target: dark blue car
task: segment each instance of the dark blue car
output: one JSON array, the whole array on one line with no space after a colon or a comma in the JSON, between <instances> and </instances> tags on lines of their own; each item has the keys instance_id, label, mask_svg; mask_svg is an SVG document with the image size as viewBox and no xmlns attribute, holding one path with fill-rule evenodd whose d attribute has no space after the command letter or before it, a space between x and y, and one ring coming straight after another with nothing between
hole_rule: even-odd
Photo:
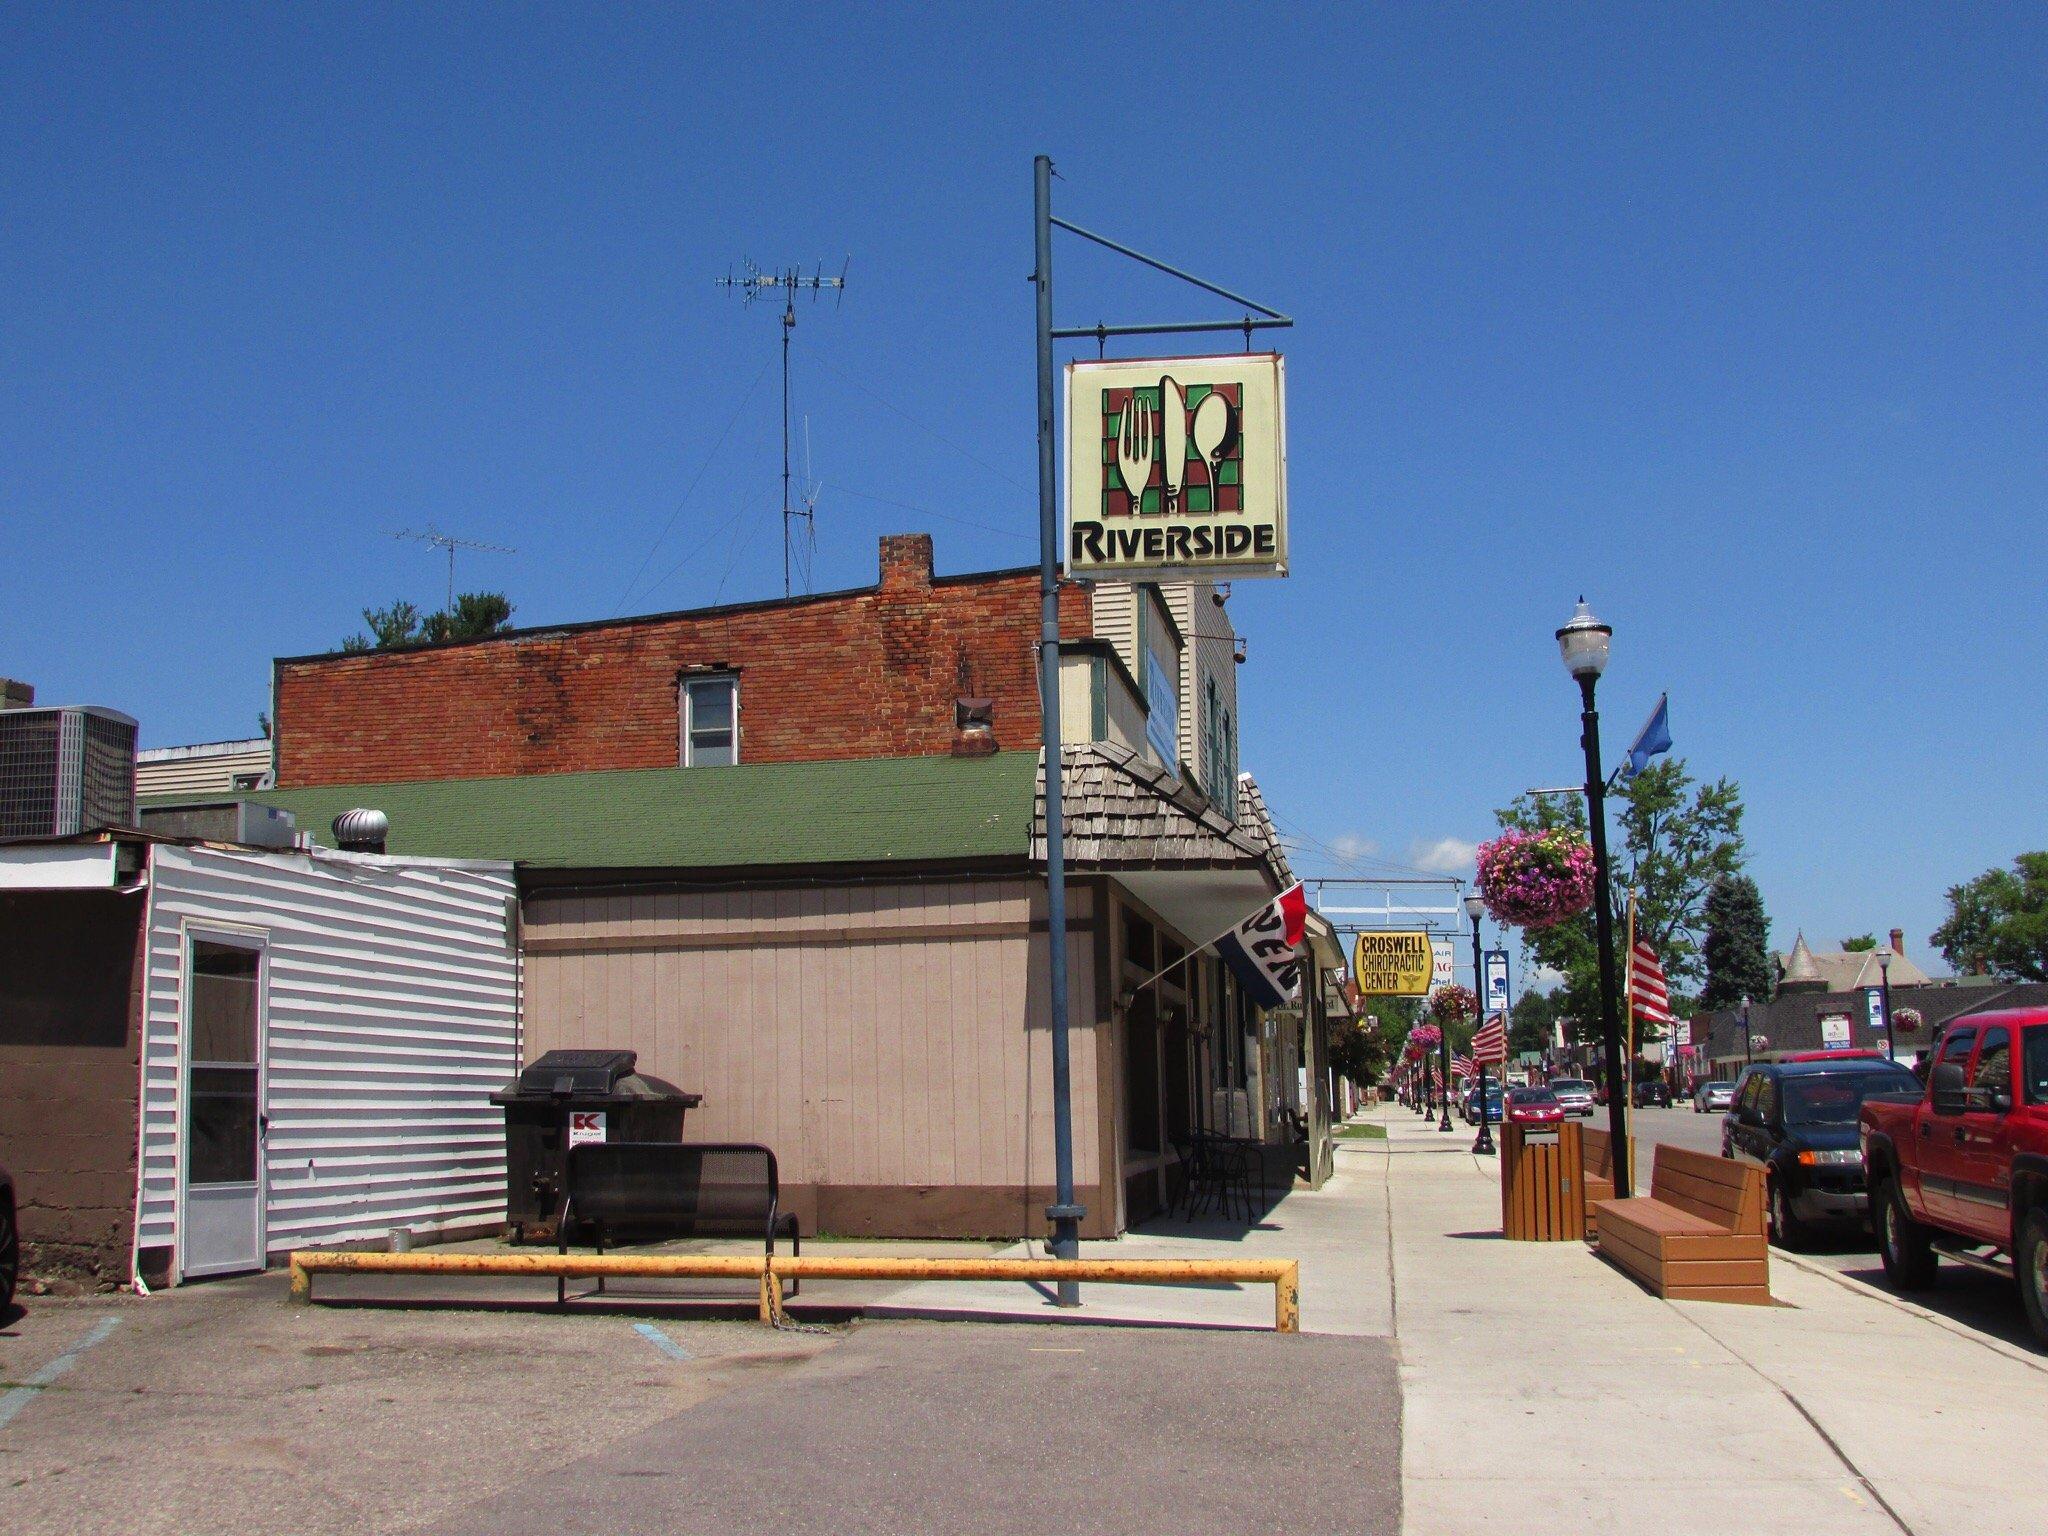
<instances>
[{"instance_id":1,"label":"dark blue car","mask_svg":"<svg viewBox=\"0 0 2048 1536\"><path fill-rule=\"evenodd\" d=\"M1906 1093L1917 1097L1921 1086L1907 1067L1862 1055L1835 1060L1806 1060L1759 1064L1745 1069L1723 1122L1723 1155L1764 1168L1770 1241L1777 1246L1794 1247L1816 1226L1862 1223L1868 1217L1868 1205L1858 1123L1862 1102L1872 1095Z\"/></svg>"}]
</instances>

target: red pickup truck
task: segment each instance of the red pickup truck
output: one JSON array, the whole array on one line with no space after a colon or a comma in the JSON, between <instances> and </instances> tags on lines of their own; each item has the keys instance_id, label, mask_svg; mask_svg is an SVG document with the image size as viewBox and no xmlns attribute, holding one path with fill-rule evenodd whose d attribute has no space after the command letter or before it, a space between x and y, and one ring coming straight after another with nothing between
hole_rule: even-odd
<instances>
[{"instance_id":1,"label":"red pickup truck","mask_svg":"<svg viewBox=\"0 0 2048 1536\"><path fill-rule=\"evenodd\" d=\"M1973 1014L1951 1023L1941 1039L1921 1098L1866 1099L1859 1117L1870 1211L1887 1277L1899 1289L1918 1289L1933 1283L1941 1256L2017 1280L2029 1322L2038 1336L2048 1341L2048 1007Z\"/></svg>"}]
</instances>

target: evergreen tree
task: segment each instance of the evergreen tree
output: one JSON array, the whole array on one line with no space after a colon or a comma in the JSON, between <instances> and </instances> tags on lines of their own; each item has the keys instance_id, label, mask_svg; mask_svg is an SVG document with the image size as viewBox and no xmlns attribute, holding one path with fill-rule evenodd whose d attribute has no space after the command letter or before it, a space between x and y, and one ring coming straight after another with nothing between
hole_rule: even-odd
<instances>
[{"instance_id":1,"label":"evergreen tree","mask_svg":"<svg viewBox=\"0 0 2048 1536\"><path fill-rule=\"evenodd\" d=\"M1767 922L1761 895L1753 878L1733 873L1717 879L1707 894L1703 912L1706 979L1698 1004L1704 1011L1738 1007L1744 997L1761 1002L1769 999L1775 987L1775 968L1767 948Z\"/></svg>"},{"instance_id":2,"label":"evergreen tree","mask_svg":"<svg viewBox=\"0 0 2048 1536\"><path fill-rule=\"evenodd\" d=\"M344 653L355 653L482 637L508 628L514 608L502 593L459 593L452 608L421 615L414 604L401 600L387 608L362 610L369 633L347 636L340 647Z\"/></svg>"}]
</instances>

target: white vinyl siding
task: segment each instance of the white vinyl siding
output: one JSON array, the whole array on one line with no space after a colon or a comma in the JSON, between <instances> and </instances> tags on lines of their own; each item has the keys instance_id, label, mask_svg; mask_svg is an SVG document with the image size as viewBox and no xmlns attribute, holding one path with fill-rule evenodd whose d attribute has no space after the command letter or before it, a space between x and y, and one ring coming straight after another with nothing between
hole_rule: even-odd
<instances>
[{"instance_id":1,"label":"white vinyl siding","mask_svg":"<svg viewBox=\"0 0 2048 1536\"><path fill-rule=\"evenodd\" d=\"M266 1250L380 1238L399 1225L426 1232L491 1224L504 1218L503 1114L488 1098L518 1072L519 963L510 922L515 889L509 866L446 863L327 852L267 853L159 846L151 858L138 1248L176 1248L188 929L260 939L265 944L266 1030L264 1066Z\"/></svg>"}]
</instances>

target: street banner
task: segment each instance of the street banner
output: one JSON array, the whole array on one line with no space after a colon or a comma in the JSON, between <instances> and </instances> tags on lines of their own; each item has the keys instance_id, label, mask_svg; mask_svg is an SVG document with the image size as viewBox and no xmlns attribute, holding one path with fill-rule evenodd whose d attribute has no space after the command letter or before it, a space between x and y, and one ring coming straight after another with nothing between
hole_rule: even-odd
<instances>
[{"instance_id":1,"label":"street banner","mask_svg":"<svg viewBox=\"0 0 2048 1536\"><path fill-rule=\"evenodd\" d=\"M1069 577L1121 580L1240 579L1288 574L1284 367L1277 353L1071 362L1066 371L1067 532L1064 561Z\"/></svg>"},{"instance_id":2,"label":"street banner","mask_svg":"<svg viewBox=\"0 0 2048 1536\"><path fill-rule=\"evenodd\" d=\"M1429 991L1430 995L1444 987L1451 985L1454 979L1455 952L1450 942L1439 939L1432 939L1432 973Z\"/></svg>"},{"instance_id":3,"label":"street banner","mask_svg":"<svg viewBox=\"0 0 2048 1536\"><path fill-rule=\"evenodd\" d=\"M1215 940L1215 946L1250 1000L1261 1009L1277 1009L1293 1001L1299 991L1301 966L1298 954L1304 931L1308 904L1303 885L1298 883Z\"/></svg>"},{"instance_id":4,"label":"street banner","mask_svg":"<svg viewBox=\"0 0 2048 1536\"><path fill-rule=\"evenodd\" d=\"M1430 993L1434 968L1432 949L1427 932L1417 931L1362 931L1356 936L1353 959L1353 980L1361 994L1376 996L1421 997Z\"/></svg>"},{"instance_id":5,"label":"street banner","mask_svg":"<svg viewBox=\"0 0 2048 1536\"><path fill-rule=\"evenodd\" d=\"M1885 1033L1882 990L1874 987L1866 989L1866 1018L1868 1027L1874 1041L1882 1039Z\"/></svg>"},{"instance_id":6,"label":"street banner","mask_svg":"<svg viewBox=\"0 0 2048 1536\"><path fill-rule=\"evenodd\" d=\"M1509 987L1508 954L1504 949L1487 950L1484 957L1486 981L1481 1005L1483 1012L1506 1012L1509 1008Z\"/></svg>"}]
</instances>

